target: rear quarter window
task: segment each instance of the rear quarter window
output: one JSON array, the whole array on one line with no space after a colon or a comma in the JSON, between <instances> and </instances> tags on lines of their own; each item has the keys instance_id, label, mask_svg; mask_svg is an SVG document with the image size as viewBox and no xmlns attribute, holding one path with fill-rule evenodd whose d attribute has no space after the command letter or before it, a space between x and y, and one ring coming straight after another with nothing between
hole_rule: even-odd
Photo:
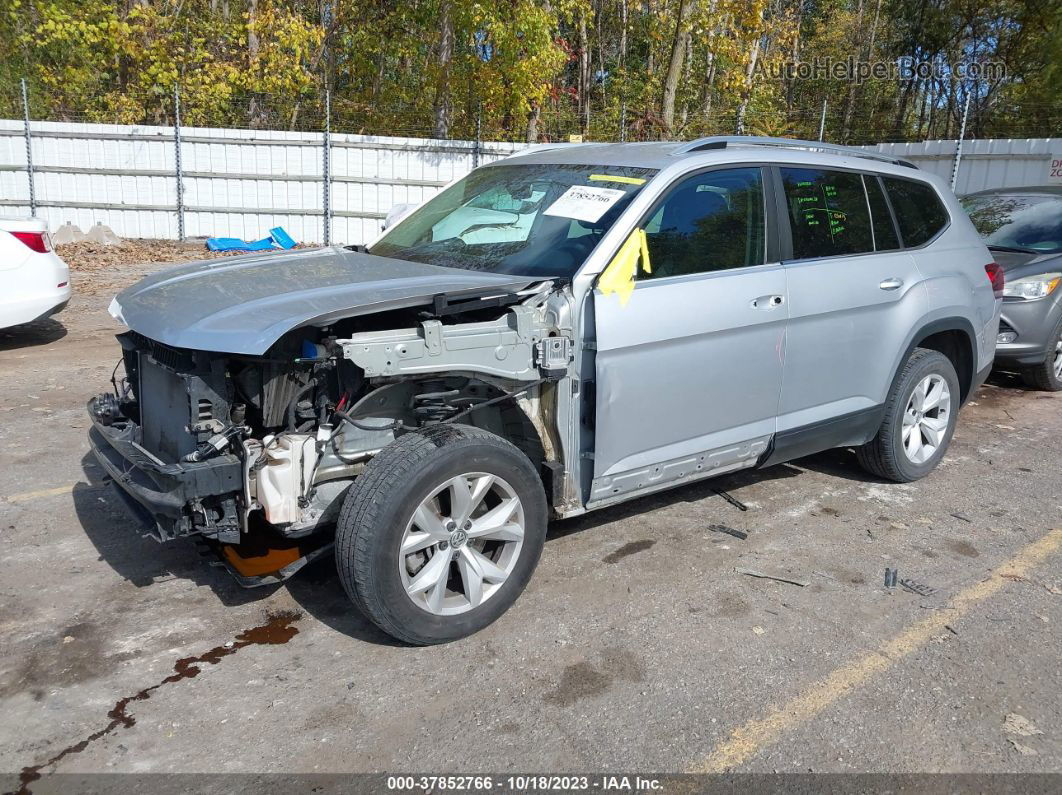
<instances>
[{"instance_id":1,"label":"rear quarter window","mask_svg":"<svg viewBox=\"0 0 1062 795\"><path fill-rule=\"evenodd\" d=\"M881 177L895 214L904 248L918 247L928 242L943 230L949 222L949 216L935 189L926 183L894 177Z\"/></svg>"}]
</instances>

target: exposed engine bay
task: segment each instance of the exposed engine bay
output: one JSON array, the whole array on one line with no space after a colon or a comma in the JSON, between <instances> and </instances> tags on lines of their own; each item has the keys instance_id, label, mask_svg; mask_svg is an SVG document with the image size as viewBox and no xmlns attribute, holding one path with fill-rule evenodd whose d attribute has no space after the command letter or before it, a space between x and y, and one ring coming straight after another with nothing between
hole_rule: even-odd
<instances>
[{"instance_id":1,"label":"exposed engine bay","mask_svg":"<svg viewBox=\"0 0 1062 795\"><path fill-rule=\"evenodd\" d=\"M261 356L176 348L131 330L119 335L125 376L112 378L114 391L91 400L92 442L98 458L132 507L153 526L149 531L160 541L193 535L225 549L229 563L237 563L254 548L295 550L270 559L281 564L305 563L306 551L326 545L347 490L373 456L400 435L431 425L457 421L503 434L555 479L551 492L563 498L564 443L556 429L556 381L567 375L572 356L570 295L545 281L518 292L453 297L435 295L430 306L406 308L297 328L283 335ZM273 579L277 572L235 565L247 585Z\"/></svg>"}]
</instances>

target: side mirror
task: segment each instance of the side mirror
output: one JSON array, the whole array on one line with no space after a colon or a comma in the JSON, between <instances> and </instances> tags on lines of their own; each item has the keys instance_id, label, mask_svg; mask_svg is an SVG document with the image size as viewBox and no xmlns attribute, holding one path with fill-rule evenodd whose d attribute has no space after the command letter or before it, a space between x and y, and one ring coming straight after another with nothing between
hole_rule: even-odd
<instances>
[{"instance_id":1,"label":"side mirror","mask_svg":"<svg viewBox=\"0 0 1062 795\"><path fill-rule=\"evenodd\" d=\"M382 230L386 230L403 219L419 206L411 203L401 203L393 206L388 212L383 222Z\"/></svg>"}]
</instances>

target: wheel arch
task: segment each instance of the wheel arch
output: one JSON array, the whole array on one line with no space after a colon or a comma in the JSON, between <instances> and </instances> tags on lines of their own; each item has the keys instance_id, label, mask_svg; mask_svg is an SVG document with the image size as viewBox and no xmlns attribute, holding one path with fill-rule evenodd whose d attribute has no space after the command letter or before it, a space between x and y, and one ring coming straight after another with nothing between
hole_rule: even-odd
<instances>
[{"instance_id":1,"label":"wheel arch","mask_svg":"<svg viewBox=\"0 0 1062 795\"><path fill-rule=\"evenodd\" d=\"M971 396L977 376L977 335L971 322L966 318L959 316L949 316L927 322L914 331L898 361L894 365L890 388L899 376L905 363L916 348L925 348L938 351L948 358L954 366L959 379L960 389L960 404L964 404Z\"/></svg>"},{"instance_id":2,"label":"wheel arch","mask_svg":"<svg viewBox=\"0 0 1062 795\"><path fill-rule=\"evenodd\" d=\"M557 486L556 462L561 458L560 447L550 432L552 397L545 390L554 389L552 385L543 383L542 388L529 394L522 394L463 413L464 405L450 410L460 412L455 422L487 431L509 442L528 458L539 473L549 502L553 505ZM396 396L379 416L412 424L421 422L409 408L418 395L427 394L440 389L439 379L420 377L405 379L369 390L360 401L364 402L385 390L394 390ZM478 401L498 399L513 389L512 385L496 378L464 372L449 376L462 384L451 385L460 389L462 398L472 396ZM364 436L379 436L379 441L364 441L365 448L381 447L393 440L391 432L376 434L361 432ZM423 427L435 427L431 422ZM441 424L451 420L442 418Z\"/></svg>"}]
</instances>

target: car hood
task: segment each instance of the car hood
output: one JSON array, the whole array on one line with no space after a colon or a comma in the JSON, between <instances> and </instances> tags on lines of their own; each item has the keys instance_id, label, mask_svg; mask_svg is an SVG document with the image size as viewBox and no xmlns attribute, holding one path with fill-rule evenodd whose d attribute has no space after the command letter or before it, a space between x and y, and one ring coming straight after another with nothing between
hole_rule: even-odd
<instances>
[{"instance_id":1,"label":"car hood","mask_svg":"<svg viewBox=\"0 0 1062 795\"><path fill-rule=\"evenodd\" d=\"M1011 248L999 248L989 243L989 249L996 262L1003 266L1003 270L1008 273L1017 269L1023 269L1027 265L1038 265L1042 263L1050 265L1056 264L1062 259L1062 255L1055 252L1050 252L1042 254L1037 252L1019 252Z\"/></svg>"},{"instance_id":2,"label":"car hood","mask_svg":"<svg viewBox=\"0 0 1062 795\"><path fill-rule=\"evenodd\" d=\"M1037 253L1008 250L988 246L996 262L1003 267L1007 281L1014 281L1021 278L1049 272L1062 270L1062 254L1056 253Z\"/></svg>"},{"instance_id":3,"label":"car hood","mask_svg":"<svg viewBox=\"0 0 1062 795\"><path fill-rule=\"evenodd\" d=\"M133 330L149 338L175 347L262 356L284 333L301 326L330 323L338 319L427 303L436 295L519 290L536 281L530 277L469 271L376 256L336 247L214 259L184 264L155 273L118 294L111 305L111 314Z\"/></svg>"}]
</instances>

